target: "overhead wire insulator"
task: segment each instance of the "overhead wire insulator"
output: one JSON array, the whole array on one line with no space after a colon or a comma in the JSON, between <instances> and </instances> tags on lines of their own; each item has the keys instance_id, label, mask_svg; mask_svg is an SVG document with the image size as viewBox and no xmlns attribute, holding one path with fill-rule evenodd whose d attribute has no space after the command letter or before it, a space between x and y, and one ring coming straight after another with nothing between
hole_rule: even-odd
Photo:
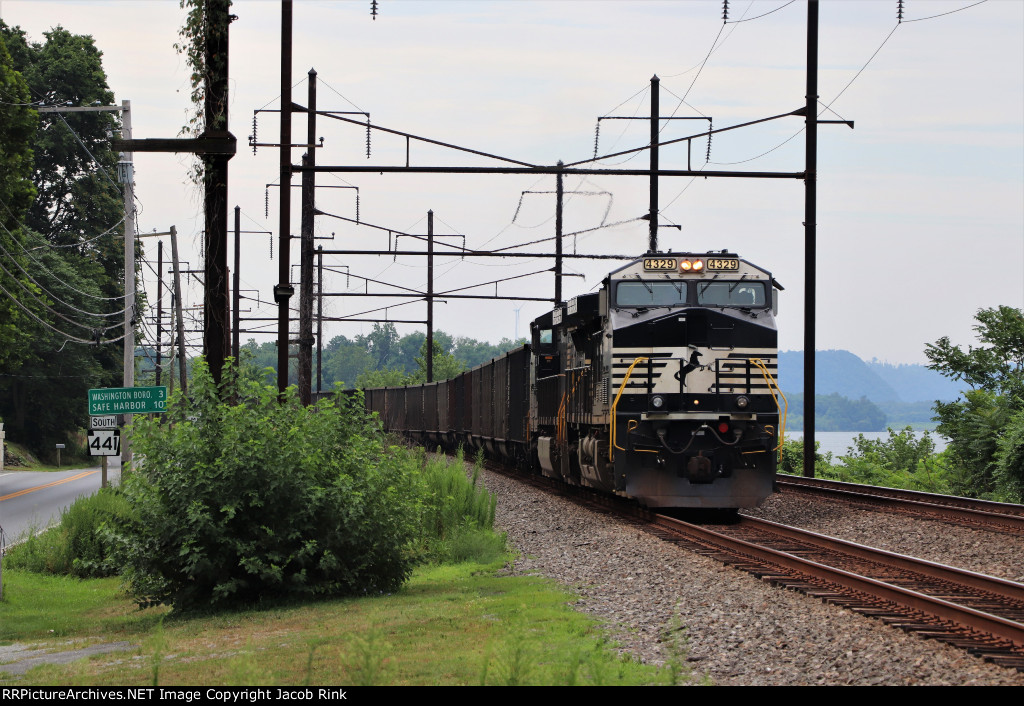
<instances>
[{"instance_id":1,"label":"overhead wire insulator","mask_svg":"<svg viewBox=\"0 0 1024 706\"><path fill-rule=\"evenodd\" d=\"M723 22L728 22L728 7L729 3L728 0L723 0Z\"/></svg>"},{"instance_id":2,"label":"overhead wire insulator","mask_svg":"<svg viewBox=\"0 0 1024 706\"><path fill-rule=\"evenodd\" d=\"M265 186L265 219L269 218L269 188Z\"/></svg>"},{"instance_id":3,"label":"overhead wire insulator","mask_svg":"<svg viewBox=\"0 0 1024 706\"><path fill-rule=\"evenodd\" d=\"M595 129L594 148L594 159L596 159L598 154L599 137L600 119L598 119L596 123Z\"/></svg>"},{"instance_id":4,"label":"overhead wire insulator","mask_svg":"<svg viewBox=\"0 0 1024 706\"><path fill-rule=\"evenodd\" d=\"M270 259L273 260L273 237L272 233L269 237L269 251Z\"/></svg>"},{"instance_id":5,"label":"overhead wire insulator","mask_svg":"<svg viewBox=\"0 0 1024 706\"><path fill-rule=\"evenodd\" d=\"M360 200L358 190L356 193L356 210L355 208L356 214L356 223L359 224L360 222Z\"/></svg>"},{"instance_id":6,"label":"overhead wire insulator","mask_svg":"<svg viewBox=\"0 0 1024 706\"><path fill-rule=\"evenodd\" d=\"M366 155L369 160L371 153L371 135L370 120L368 115L366 126Z\"/></svg>"},{"instance_id":7,"label":"overhead wire insulator","mask_svg":"<svg viewBox=\"0 0 1024 706\"><path fill-rule=\"evenodd\" d=\"M378 4L377 0L371 0L371 17L375 22L378 12Z\"/></svg>"},{"instance_id":8,"label":"overhead wire insulator","mask_svg":"<svg viewBox=\"0 0 1024 706\"><path fill-rule=\"evenodd\" d=\"M904 3L903 0L898 0L898 9L897 7L898 22L901 23L903 18Z\"/></svg>"},{"instance_id":9,"label":"overhead wire insulator","mask_svg":"<svg viewBox=\"0 0 1024 706\"><path fill-rule=\"evenodd\" d=\"M709 130L707 142L706 155L706 161L710 161L710 157L712 140L713 122L709 120Z\"/></svg>"},{"instance_id":10,"label":"overhead wire insulator","mask_svg":"<svg viewBox=\"0 0 1024 706\"><path fill-rule=\"evenodd\" d=\"M253 154L255 155L257 151L256 142L257 144L257 114L254 110L253 120L252 135L252 140Z\"/></svg>"}]
</instances>

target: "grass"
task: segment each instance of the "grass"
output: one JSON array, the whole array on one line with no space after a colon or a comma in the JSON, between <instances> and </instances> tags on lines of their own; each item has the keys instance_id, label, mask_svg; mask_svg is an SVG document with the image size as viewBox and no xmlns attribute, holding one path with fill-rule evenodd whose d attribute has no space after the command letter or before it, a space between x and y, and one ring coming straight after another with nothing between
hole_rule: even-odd
<instances>
[{"instance_id":1,"label":"grass","mask_svg":"<svg viewBox=\"0 0 1024 706\"><path fill-rule=\"evenodd\" d=\"M6 445L10 453L24 460L25 464L18 464L7 462L4 466L4 471L37 471L41 472L64 471L86 468L100 466L100 458L78 453L75 448L67 448L62 451L60 467L56 466L56 451L53 455L52 463L44 463L24 447L7 439Z\"/></svg>"},{"instance_id":2,"label":"grass","mask_svg":"<svg viewBox=\"0 0 1024 706\"><path fill-rule=\"evenodd\" d=\"M469 564L423 568L396 594L204 615L181 615L164 608L139 610L118 590L118 579L75 579L4 570L4 600L0 605L0 641L34 642L64 650L68 639L104 642L127 640L139 646L134 651L100 655L68 665L45 665L31 669L22 679L6 678L0 664L0 683L24 685L282 685L333 684L356 685L669 684L688 679L684 648L662 668L618 657L597 622L568 608L574 597L540 577L502 575L500 562L491 565Z\"/></svg>"}]
</instances>

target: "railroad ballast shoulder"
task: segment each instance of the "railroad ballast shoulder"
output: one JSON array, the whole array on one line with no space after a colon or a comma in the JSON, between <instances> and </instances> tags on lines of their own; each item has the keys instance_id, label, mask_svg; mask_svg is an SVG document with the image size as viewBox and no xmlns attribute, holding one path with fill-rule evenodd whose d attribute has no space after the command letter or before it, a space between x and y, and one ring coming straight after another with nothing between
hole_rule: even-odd
<instances>
[{"instance_id":1,"label":"railroad ballast shoulder","mask_svg":"<svg viewBox=\"0 0 1024 706\"><path fill-rule=\"evenodd\" d=\"M650 507L752 508L773 491L781 433L781 399L776 382L778 353L775 317L779 287L769 272L726 251L705 254L651 253L608 274L598 292L578 296L531 322L531 342L449 380L422 385L365 390L366 406L378 413L386 430L403 433L422 443L485 449L487 453L568 482L631 497Z\"/></svg>"}]
</instances>

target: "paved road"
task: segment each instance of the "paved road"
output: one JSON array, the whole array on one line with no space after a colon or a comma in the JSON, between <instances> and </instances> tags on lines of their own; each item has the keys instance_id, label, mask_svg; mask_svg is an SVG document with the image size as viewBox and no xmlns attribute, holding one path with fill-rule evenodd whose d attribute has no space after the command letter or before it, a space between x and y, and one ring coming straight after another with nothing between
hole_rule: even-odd
<instances>
[{"instance_id":1,"label":"paved road","mask_svg":"<svg viewBox=\"0 0 1024 706\"><path fill-rule=\"evenodd\" d=\"M96 467L54 472L6 471L0 474L0 526L3 530L5 543L9 544L27 531L41 529L59 520L61 511L78 497L96 492L101 486L101 467ZM108 483L116 483L120 476L120 458L112 457L108 465Z\"/></svg>"}]
</instances>

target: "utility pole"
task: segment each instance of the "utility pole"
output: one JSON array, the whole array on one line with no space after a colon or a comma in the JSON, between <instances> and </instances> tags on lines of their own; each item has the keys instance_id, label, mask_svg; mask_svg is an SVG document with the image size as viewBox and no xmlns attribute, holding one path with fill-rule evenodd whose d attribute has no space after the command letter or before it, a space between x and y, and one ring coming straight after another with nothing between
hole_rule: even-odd
<instances>
[{"instance_id":1,"label":"utility pole","mask_svg":"<svg viewBox=\"0 0 1024 706\"><path fill-rule=\"evenodd\" d=\"M659 158L659 122L660 100L660 80L655 74L651 80L650 165L649 208L649 252L653 253L657 252L658 224L658 180Z\"/></svg>"},{"instance_id":2,"label":"utility pole","mask_svg":"<svg viewBox=\"0 0 1024 706\"><path fill-rule=\"evenodd\" d=\"M163 242L162 240L158 242L157 290L157 342L156 359L155 386L161 386L162 360L162 333L163 329L162 322L163 308L162 301L163 293L162 276L163 272L162 268L163 264Z\"/></svg>"},{"instance_id":3,"label":"utility pole","mask_svg":"<svg viewBox=\"0 0 1024 706\"><path fill-rule=\"evenodd\" d=\"M239 336L240 318L239 310L240 306L240 207L236 205L234 209L234 260L233 283L233 308L232 331L232 355L235 360L236 371L239 362L240 348Z\"/></svg>"},{"instance_id":4,"label":"utility pole","mask_svg":"<svg viewBox=\"0 0 1024 706\"><path fill-rule=\"evenodd\" d=\"M205 313L204 349L213 379L220 382L228 338L227 333L228 298L227 293L227 191L228 161L236 152L236 140L228 130L228 43L229 25L234 16L230 14L230 0L207 0L204 4L204 53L207 72L204 78L206 99L204 114L206 126L203 134L195 138L113 139L111 147L127 152L185 152L201 155L204 163L204 196L205 228L204 241L206 257L204 309ZM180 340L181 352L184 359L184 341Z\"/></svg>"},{"instance_id":5,"label":"utility pole","mask_svg":"<svg viewBox=\"0 0 1024 706\"><path fill-rule=\"evenodd\" d=\"M279 221L279 274L278 283L274 288L274 299L278 306L278 388L280 393L284 393L288 383L289 357L289 313L288 302L295 290L290 284L290 198L292 171L291 162L292 80L292 37L293 9L292 0L281 0L281 95L279 164L280 194Z\"/></svg>"},{"instance_id":6,"label":"utility pole","mask_svg":"<svg viewBox=\"0 0 1024 706\"><path fill-rule=\"evenodd\" d=\"M318 261L318 283L317 287L318 299L318 311L317 316L318 320L317 331L317 374L316 389L319 394L322 390L322 335L323 313L323 246L319 245L317 249Z\"/></svg>"},{"instance_id":7,"label":"utility pole","mask_svg":"<svg viewBox=\"0 0 1024 706\"><path fill-rule=\"evenodd\" d=\"M215 381L220 382L228 341L228 280L227 276L228 182L228 164L233 154L203 154L204 171L205 243L204 350L211 375ZM230 0L205 0L205 18L206 27L204 53L207 70L205 77L204 136L230 137L228 130L228 96Z\"/></svg>"},{"instance_id":8,"label":"utility pole","mask_svg":"<svg viewBox=\"0 0 1024 706\"><path fill-rule=\"evenodd\" d=\"M428 209L428 247L427 264L428 276L426 301L427 309L426 368L427 382L433 382L433 302L434 298L433 289L433 248L434 244L433 211Z\"/></svg>"},{"instance_id":9,"label":"utility pole","mask_svg":"<svg viewBox=\"0 0 1024 706\"><path fill-rule=\"evenodd\" d=\"M818 73L818 34L819 12L818 0L808 0L806 101L805 186L805 235L804 348L804 443L803 476L813 478L815 474L815 386L816 258L816 174Z\"/></svg>"},{"instance_id":10,"label":"utility pole","mask_svg":"<svg viewBox=\"0 0 1024 706\"><path fill-rule=\"evenodd\" d=\"M563 199L564 195L563 174L560 170L556 176L556 202L555 227L556 233L555 246L556 250L555 261L555 285L554 300L556 308L562 301L562 288L563 224ZM561 159L557 166L563 166Z\"/></svg>"},{"instance_id":11,"label":"utility pole","mask_svg":"<svg viewBox=\"0 0 1024 706\"><path fill-rule=\"evenodd\" d=\"M123 366L123 388L134 388L135 344L135 220L133 158L132 152L126 151L121 153L118 166L118 172L122 182L125 214L124 239L125 312L124 324L125 330ZM132 137L130 101L125 99L122 103L122 139L130 141ZM127 472L132 460L130 444L127 435L122 444L122 472ZM126 429L130 426L132 417L130 413L124 416L124 425Z\"/></svg>"},{"instance_id":12,"label":"utility pole","mask_svg":"<svg viewBox=\"0 0 1024 706\"><path fill-rule=\"evenodd\" d=\"M172 294L172 307L170 313L171 320L170 325L170 335L171 339L169 349L168 359L170 364L170 368L168 378L168 393L173 395L175 384L175 373L174 369L176 348L175 339L175 309L173 305L174 298Z\"/></svg>"},{"instance_id":13,"label":"utility pole","mask_svg":"<svg viewBox=\"0 0 1024 706\"><path fill-rule=\"evenodd\" d=\"M182 313L182 300L176 227L172 225L170 231L172 254L172 261L174 277L174 291L178 349L180 380L182 394L187 394L186 351Z\"/></svg>"},{"instance_id":14,"label":"utility pole","mask_svg":"<svg viewBox=\"0 0 1024 706\"><path fill-rule=\"evenodd\" d=\"M299 399L305 405L311 404L312 380L312 349L313 345L312 324L312 280L313 258L315 174L307 171L302 173L301 184L302 202L301 206L300 253L300 279L298 373ZM316 71L311 68L308 73L307 136L307 150L302 162L304 166L315 166L316 84Z\"/></svg>"}]
</instances>

